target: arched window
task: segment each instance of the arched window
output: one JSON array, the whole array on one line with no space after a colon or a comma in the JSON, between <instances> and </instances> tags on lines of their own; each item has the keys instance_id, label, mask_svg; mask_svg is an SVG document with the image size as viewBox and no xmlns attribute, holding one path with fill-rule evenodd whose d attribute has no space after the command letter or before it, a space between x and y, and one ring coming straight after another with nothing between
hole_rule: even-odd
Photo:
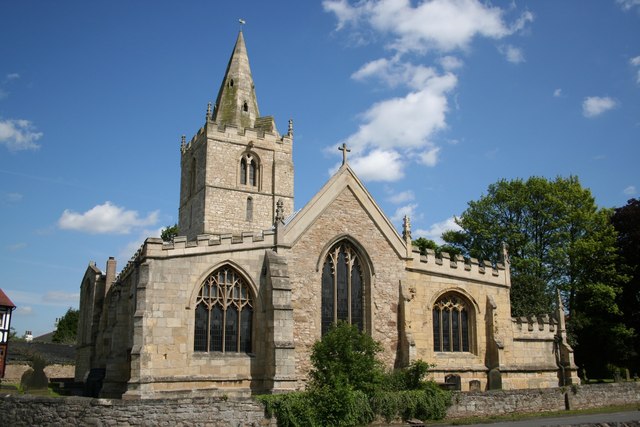
<instances>
[{"instance_id":1,"label":"arched window","mask_svg":"<svg viewBox=\"0 0 640 427\"><path fill-rule=\"evenodd\" d=\"M246 185L247 181L247 160L244 156L241 160L240 167L240 182L242 185Z\"/></svg>"},{"instance_id":2,"label":"arched window","mask_svg":"<svg viewBox=\"0 0 640 427\"><path fill-rule=\"evenodd\" d=\"M251 336L253 316L253 302L249 286L244 280L233 268L227 266L217 270L208 276L202 285L196 301L194 343L194 351L228 352L251 352Z\"/></svg>"},{"instance_id":3,"label":"arched window","mask_svg":"<svg viewBox=\"0 0 640 427\"><path fill-rule=\"evenodd\" d=\"M247 102L244 102L243 105L243 112L248 112L248 106Z\"/></svg>"},{"instance_id":4,"label":"arched window","mask_svg":"<svg viewBox=\"0 0 640 427\"><path fill-rule=\"evenodd\" d=\"M259 178L259 166L257 158L250 154L246 154L241 158L240 165L240 185L249 185L254 187L258 186Z\"/></svg>"},{"instance_id":5,"label":"arched window","mask_svg":"<svg viewBox=\"0 0 640 427\"><path fill-rule=\"evenodd\" d=\"M470 352L470 306L464 299L453 293L447 293L438 299L433 307L433 325L434 351L439 352Z\"/></svg>"},{"instance_id":6,"label":"arched window","mask_svg":"<svg viewBox=\"0 0 640 427\"><path fill-rule=\"evenodd\" d=\"M248 197L247 199L246 214L246 221L252 221L253 219L253 199L252 197Z\"/></svg>"},{"instance_id":7,"label":"arched window","mask_svg":"<svg viewBox=\"0 0 640 427\"><path fill-rule=\"evenodd\" d=\"M323 336L333 324L340 320L344 320L351 324L357 325L358 329L362 331L364 327L364 300L365 282L362 268L362 262L355 248L347 241L341 241L332 247L328 253L323 266L322 275L321 310L321 327Z\"/></svg>"}]
</instances>

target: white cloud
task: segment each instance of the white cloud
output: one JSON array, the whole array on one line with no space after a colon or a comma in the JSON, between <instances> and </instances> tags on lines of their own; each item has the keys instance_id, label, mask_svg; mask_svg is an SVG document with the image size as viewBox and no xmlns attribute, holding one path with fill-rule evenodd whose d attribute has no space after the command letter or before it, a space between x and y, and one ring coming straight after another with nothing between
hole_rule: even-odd
<instances>
[{"instance_id":1,"label":"white cloud","mask_svg":"<svg viewBox=\"0 0 640 427\"><path fill-rule=\"evenodd\" d=\"M17 307L25 307L29 310L31 310L31 306L53 306L62 307L77 306L79 301L79 293L72 293L61 291L50 291L45 293L24 291L20 290L4 289L6 293Z\"/></svg>"},{"instance_id":2,"label":"white cloud","mask_svg":"<svg viewBox=\"0 0 640 427\"><path fill-rule=\"evenodd\" d=\"M593 118L598 116L616 107L617 104L616 101L609 97L588 97L584 99L582 106L583 115L588 118Z\"/></svg>"},{"instance_id":3,"label":"white cloud","mask_svg":"<svg viewBox=\"0 0 640 427\"><path fill-rule=\"evenodd\" d=\"M561 97L562 95L562 89L559 88L554 90L553 95L555 97Z\"/></svg>"},{"instance_id":4,"label":"white cloud","mask_svg":"<svg viewBox=\"0 0 640 427\"><path fill-rule=\"evenodd\" d=\"M627 187L623 190L623 193L626 195L634 196L633 195L637 194L637 190L635 186L631 185Z\"/></svg>"},{"instance_id":5,"label":"white cloud","mask_svg":"<svg viewBox=\"0 0 640 427\"><path fill-rule=\"evenodd\" d=\"M452 217L437 223L432 224L428 229L418 229L413 233L415 238L420 237L424 237L433 240L439 244L443 244L444 242L441 237L444 232L450 230L458 231L461 230L460 226L455 222L455 218Z\"/></svg>"},{"instance_id":6,"label":"white cloud","mask_svg":"<svg viewBox=\"0 0 640 427\"><path fill-rule=\"evenodd\" d=\"M409 204L404 206L398 207L391 218L392 223L397 223L401 221L405 216L409 216L411 218L415 217L415 212L418 205L414 203L415 204Z\"/></svg>"},{"instance_id":7,"label":"white cloud","mask_svg":"<svg viewBox=\"0 0 640 427\"><path fill-rule=\"evenodd\" d=\"M101 205L97 205L84 213L77 213L68 209L64 211L58 222L58 226L62 229L76 230L93 234L129 234L133 228L151 226L158 222L158 212L154 211L144 218L140 218L137 211L127 210L121 207L116 206L108 201Z\"/></svg>"},{"instance_id":8,"label":"white cloud","mask_svg":"<svg viewBox=\"0 0 640 427\"><path fill-rule=\"evenodd\" d=\"M8 119L6 120L0 120L0 144L4 144L10 151L33 150L38 150L41 146L34 142L38 140L44 135L42 132L35 132L33 126L29 120L18 120Z\"/></svg>"},{"instance_id":9,"label":"white cloud","mask_svg":"<svg viewBox=\"0 0 640 427\"><path fill-rule=\"evenodd\" d=\"M365 22L378 32L392 35L395 39L390 43L390 47L400 52L429 50L434 49L444 52L466 48L473 38L477 36L499 39L524 29L527 23L533 21L533 15L529 12L524 12L513 25L509 26L503 19L503 10L483 3L477 0L435 0L418 4L414 7L410 0L379 1L368 0L357 2L353 7L347 0L324 0L323 4L325 11L334 13L338 20L337 29L341 29L348 24L356 25L361 22Z\"/></svg>"},{"instance_id":10,"label":"white cloud","mask_svg":"<svg viewBox=\"0 0 640 427\"><path fill-rule=\"evenodd\" d=\"M348 162L361 179L369 181L396 181L400 179L404 176L403 167L404 166L400 154L393 150L376 149L364 156L355 156Z\"/></svg>"},{"instance_id":11,"label":"white cloud","mask_svg":"<svg viewBox=\"0 0 640 427\"><path fill-rule=\"evenodd\" d=\"M152 237L161 237L161 232L164 227L155 229L145 229L141 231L136 239L130 242L124 247L119 251L118 258L119 260L123 260L125 262L122 266L123 268L126 262L134 256L136 252L142 245L147 238Z\"/></svg>"},{"instance_id":12,"label":"white cloud","mask_svg":"<svg viewBox=\"0 0 640 427\"><path fill-rule=\"evenodd\" d=\"M442 75L433 74L424 82L426 86L421 90L409 92L405 97L392 98L376 103L362 115L362 123L357 132L348 137L346 141L356 152L364 150L370 147L389 149L393 148L416 149L424 148L430 145L429 137L436 131L446 127L445 114L448 110L448 102L446 94L456 86L457 80L453 74L449 73Z\"/></svg>"},{"instance_id":13,"label":"white cloud","mask_svg":"<svg viewBox=\"0 0 640 427\"><path fill-rule=\"evenodd\" d=\"M616 0L616 2L620 5L623 10L627 11L635 7L639 7L640 9L640 0Z\"/></svg>"},{"instance_id":14,"label":"white cloud","mask_svg":"<svg viewBox=\"0 0 640 427\"><path fill-rule=\"evenodd\" d=\"M80 293L72 293L61 291L50 291L45 293L44 300L49 301L55 304L62 305L67 304L77 306L79 302Z\"/></svg>"},{"instance_id":15,"label":"white cloud","mask_svg":"<svg viewBox=\"0 0 640 427\"><path fill-rule=\"evenodd\" d=\"M6 75L6 80L15 80L20 78L20 75L17 73L10 73Z\"/></svg>"},{"instance_id":16,"label":"white cloud","mask_svg":"<svg viewBox=\"0 0 640 427\"><path fill-rule=\"evenodd\" d=\"M637 67L640 67L640 56L638 56L631 59L630 60L630 64ZM640 84L640 70L637 70L636 79L636 83L639 84Z\"/></svg>"},{"instance_id":17,"label":"white cloud","mask_svg":"<svg viewBox=\"0 0 640 427\"><path fill-rule=\"evenodd\" d=\"M18 306L16 310L17 314L27 316L33 314L33 308L30 306Z\"/></svg>"},{"instance_id":18,"label":"white cloud","mask_svg":"<svg viewBox=\"0 0 640 427\"><path fill-rule=\"evenodd\" d=\"M523 52L520 48L510 45L503 45L498 48L499 52L504 55L508 62L516 64L521 63L525 61Z\"/></svg>"},{"instance_id":19,"label":"white cloud","mask_svg":"<svg viewBox=\"0 0 640 427\"><path fill-rule=\"evenodd\" d=\"M387 198L388 201L394 204L398 204L403 203L410 201L413 201L415 198L414 192L410 190L406 190L395 194L394 195Z\"/></svg>"},{"instance_id":20,"label":"white cloud","mask_svg":"<svg viewBox=\"0 0 640 427\"><path fill-rule=\"evenodd\" d=\"M15 252L26 248L27 246L27 244L23 242L19 242L21 243L16 243L8 246L6 247L8 251L13 252Z\"/></svg>"},{"instance_id":21,"label":"white cloud","mask_svg":"<svg viewBox=\"0 0 640 427\"><path fill-rule=\"evenodd\" d=\"M438 161L439 149L433 135L447 127L446 117L449 110L448 98L457 85L457 76L451 71L461 67L464 62L449 53L458 50L466 50L475 37L484 37L498 40L523 30L534 20L531 12L524 12L511 24L505 21L505 10L477 0L434 0L417 3L410 0L393 0L385 1L363 0L352 2L345 0L323 0L324 10L337 16L337 31L349 27L355 32L365 29L390 41L385 45L393 53L387 58L380 58L367 62L351 75L358 82L375 78L391 88L404 87L410 89L405 95L377 102L361 114L359 128L344 140L353 150L352 165L357 172L366 171L367 176L361 175L362 179L392 181L404 177L403 169L413 162L434 167ZM437 51L444 54L437 60L443 71L407 60L406 56L411 53L421 54L430 51ZM522 52L510 45L510 59L519 63L524 60ZM375 166L365 165L364 160L381 160L381 153L390 154L387 165L377 161Z\"/></svg>"},{"instance_id":22,"label":"white cloud","mask_svg":"<svg viewBox=\"0 0 640 427\"><path fill-rule=\"evenodd\" d=\"M437 147L433 147L419 154L419 159L420 163L424 164L424 165L432 167L436 165L438 161L438 154L441 148Z\"/></svg>"},{"instance_id":23,"label":"white cloud","mask_svg":"<svg viewBox=\"0 0 640 427\"><path fill-rule=\"evenodd\" d=\"M19 193L15 193L11 192L12 193L5 193L4 200L9 203L16 203L21 202L24 196L23 195Z\"/></svg>"},{"instance_id":24,"label":"white cloud","mask_svg":"<svg viewBox=\"0 0 640 427\"><path fill-rule=\"evenodd\" d=\"M451 71L460 68L464 65L463 61L456 57L454 56L448 55L440 58L438 61L443 69L446 71Z\"/></svg>"}]
</instances>

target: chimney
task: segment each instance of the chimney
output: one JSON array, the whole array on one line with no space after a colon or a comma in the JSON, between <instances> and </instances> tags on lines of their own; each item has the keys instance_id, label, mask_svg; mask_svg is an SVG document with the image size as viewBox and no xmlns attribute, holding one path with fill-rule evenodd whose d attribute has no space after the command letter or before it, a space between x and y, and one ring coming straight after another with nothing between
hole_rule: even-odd
<instances>
[{"instance_id":1,"label":"chimney","mask_svg":"<svg viewBox=\"0 0 640 427\"><path fill-rule=\"evenodd\" d=\"M116 261L114 257L110 257L107 261L106 269L105 286L105 296L114 281L116 276Z\"/></svg>"}]
</instances>

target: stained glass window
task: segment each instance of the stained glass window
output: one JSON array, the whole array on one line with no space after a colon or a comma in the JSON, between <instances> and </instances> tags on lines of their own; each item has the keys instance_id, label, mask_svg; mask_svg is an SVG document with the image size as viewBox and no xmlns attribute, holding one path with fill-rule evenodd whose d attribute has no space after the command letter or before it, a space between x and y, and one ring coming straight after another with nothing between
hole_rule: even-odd
<instances>
[{"instance_id":1,"label":"stained glass window","mask_svg":"<svg viewBox=\"0 0 640 427\"><path fill-rule=\"evenodd\" d=\"M356 325L360 330L364 330L364 290L365 286L360 258L354 247L348 241L342 241L335 245L328 253L323 266L322 276L321 309L321 327L323 336L329 330L330 326L340 320Z\"/></svg>"},{"instance_id":2,"label":"stained glass window","mask_svg":"<svg viewBox=\"0 0 640 427\"><path fill-rule=\"evenodd\" d=\"M469 308L465 301L453 294L446 294L435 303L433 309L433 325L434 351L441 352L468 352L470 347L469 342Z\"/></svg>"},{"instance_id":3,"label":"stained glass window","mask_svg":"<svg viewBox=\"0 0 640 427\"><path fill-rule=\"evenodd\" d=\"M231 352L251 352L251 336L253 312L253 303L249 286L235 270L229 267L224 267L210 274L202 285L196 301L194 340L194 351Z\"/></svg>"}]
</instances>

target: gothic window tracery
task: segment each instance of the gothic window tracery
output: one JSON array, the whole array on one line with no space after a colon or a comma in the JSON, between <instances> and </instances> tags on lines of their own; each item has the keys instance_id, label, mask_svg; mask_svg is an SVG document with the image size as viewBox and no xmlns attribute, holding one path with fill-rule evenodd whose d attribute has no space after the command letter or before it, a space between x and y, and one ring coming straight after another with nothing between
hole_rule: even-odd
<instances>
[{"instance_id":1,"label":"gothic window tracery","mask_svg":"<svg viewBox=\"0 0 640 427\"><path fill-rule=\"evenodd\" d=\"M196 300L194 342L194 351L201 352L221 352L226 353L251 352L251 336L253 317L253 301L249 286L245 281L233 268L227 266L217 270L208 276L203 283Z\"/></svg>"},{"instance_id":2,"label":"gothic window tracery","mask_svg":"<svg viewBox=\"0 0 640 427\"><path fill-rule=\"evenodd\" d=\"M254 187L258 186L259 172L258 162L256 158L250 154L246 154L242 156L240 163L240 185L249 185Z\"/></svg>"},{"instance_id":3,"label":"gothic window tracery","mask_svg":"<svg viewBox=\"0 0 640 427\"><path fill-rule=\"evenodd\" d=\"M470 313L471 307L465 300L454 293L448 293L439 298L433 306L433 327L434 351L439 352L470 352Z\"/></svg>"},{"instance_id":4,"label":"gothic window tracery","mask_svg":"<svg viewBox=\"0 0 640 427\"><path fill-rule=\"evenodd\" d=\"M334 245L327 255L322 269L321 316L321 327L323 336L333 324L341 320L357 326L361 332L364 328L364 301L365 283L361 258L352 244L345 240Z\"/></svg>"}]
</instances>

